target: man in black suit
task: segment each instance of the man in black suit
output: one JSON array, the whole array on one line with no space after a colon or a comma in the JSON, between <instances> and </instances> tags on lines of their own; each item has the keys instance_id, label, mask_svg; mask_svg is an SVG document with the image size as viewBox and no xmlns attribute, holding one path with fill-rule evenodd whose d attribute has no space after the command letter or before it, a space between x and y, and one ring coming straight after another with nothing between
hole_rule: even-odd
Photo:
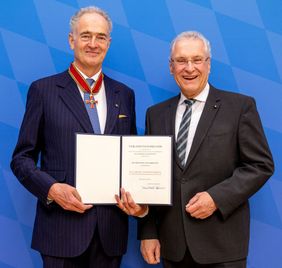
<instances>
[{"instance_id":1,"label":"man in black suit","mask_svg":"<svg viewBox=\"0 0 282 268\"><path fill-rule=\"evenodd\" d=\"M146 117L146 135L173 135L175 139L173 167L173 207L150 207L148 215L139 221L138 235L141 240L141 251L144 258L150 264L158 263L162 255L164 268L199 267L218 268L222 267L235 268L241 268L246 267L246 259L248 251L250 215L248 200L267 180L272 175L274 167L272 157L263 130L254 99L246 96L217 89L208 83L211 57L209 41L199 32L183 32L173 40L171 47L170 70L181 91L179 95L148 109Z\"/></svg>"},{"instance_id":2,"label":"man in black suit","mask_svg":"<svg viewBox=\"0 0 282 268\"><path fill-rule=\"evenodd\" d=\"M90 7L79 10L71 19L70 24L69 45L74 51L74 61L68 70L62 73L33 82L29 89L26 110L11 164L12 170L21 183L33 194L38 198L37 209L32 242L32 247L41 253L45 268L80 268L84 267L111 268L116 268L120 266L121 258L126 251L128 226L128 218L126 214L138 215L143 213L142 206L135 205L133 211L124 213L116 206L94 206L84 204L74 185L75 143L75 133L90 133L122 135L136 134L134 92L123 84L110 78L102 73L102 64L108 50L111 41L110 34L112 27L112 22L104 11L96 7ZM40 156L40 166L36 165ZM91 159L91 152L84 152L89 154Z\"/></svg>"}]
</instances>

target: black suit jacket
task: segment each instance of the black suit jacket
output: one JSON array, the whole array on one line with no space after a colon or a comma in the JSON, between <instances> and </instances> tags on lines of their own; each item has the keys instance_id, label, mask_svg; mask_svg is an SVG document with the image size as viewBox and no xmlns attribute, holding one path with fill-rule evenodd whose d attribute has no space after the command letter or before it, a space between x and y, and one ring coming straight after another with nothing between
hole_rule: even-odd
<instances>
[{"instance_id":1,"label":"black suit jacket","mask_svg":"<svg viewBox=\"0 0 282 268\"><path fill-rule=\"evenodd\" d=\"M187 245L194 259L200 263L218 263L241 259L247 256L248 249L250 216L248 198L258 190L273 173L273 161L263 130L254 100L249 97L216 89L211 86L207 100L197 128L185 169L181 168L179 160L174 149L173 173L173 207L150 207L150 214L139 222L138 233L140 239L159 238L161 245L161 253L163 257L175 261L182 260ZM146 119L146 134L151 135L174 135L175 127L175 118L179 95L148 109ZM216 203L218 210L211 216L203 220L192 218L185 210L185 206L195 194L206 190Z\"/></svg>"},{"instance_id":2,"label":"black suit jacket","mask_svg":"<svg viewBox=\"0 0 282 268\"><path fill-rule=\"evenodd\" d=\"M93 133L92 126L80 93L74 82L67 71L56 75L39 80L31 84L28 94L26 110L20 131L17 145L14 152L11 167L15 175L26 188L38 198L37 210L33 234L32 247L44 254L53 256L70 257L80 255L88 246L93 236L94 231L97 225L103 247L108 255L121 255L125 253L127 244L128 218L115 206L96 206L83 214L66 211L54 203L46 205L47 197L50 186L55 182L61 182L74 185L75 143L75 133ZM107 117L105 129L105 134L129 135L136 134L135 113L135 103L133 91L123 84L104 76L107 105ZM40 167L36 165L40 156ZM124 115L121 119L118 115Z\"/></svg>"}]
</instances>

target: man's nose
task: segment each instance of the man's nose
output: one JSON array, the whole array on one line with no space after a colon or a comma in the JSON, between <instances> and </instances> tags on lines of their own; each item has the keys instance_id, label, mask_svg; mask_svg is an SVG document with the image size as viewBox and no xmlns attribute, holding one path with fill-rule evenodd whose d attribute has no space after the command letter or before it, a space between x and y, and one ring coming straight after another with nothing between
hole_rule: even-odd
<instances>
[{"instance_id":1,"label":"man's nose","mask_svg":"<svg viewBox=\"0 0 282 268\"><path fill-rule=\"evenodd\" d=\"M92 47L95 47L97 44L97 40L96 36L91 36L93 37L89 40L89 44L88 45Z\"/></svg>"},{"instance_id":2,"label":"man's nose","mask_svg":"<svg viewBox=\"0 0 282 268\"><path fill-rule=\"evenodd\" d=\"M191 62L190 60L186 62L185 66L185 70L189 71L190 72L194 70L195 68L194 63L193 65L192 60Z\"/></svg>"}]
</instances>

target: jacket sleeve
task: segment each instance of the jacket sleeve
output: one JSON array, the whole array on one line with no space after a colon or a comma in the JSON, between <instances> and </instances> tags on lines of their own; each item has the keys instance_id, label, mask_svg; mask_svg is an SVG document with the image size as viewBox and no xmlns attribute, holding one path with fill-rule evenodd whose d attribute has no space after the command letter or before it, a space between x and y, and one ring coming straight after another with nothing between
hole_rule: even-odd
<instances>
[{"instance_id":1,"label":"jacket sleeve","mask_svg":"<svg viewBox=\"0 0 282 268\"><path fill-rule=\"evenodd\" d=\"M238 140L239 161L231 176L220 183L215 185L208 190L209 193L215 202L224 219L225 219L237 208L251 197L267 180L273 173L274 169L274 165L272 157L257 110L255 102L253 98L247 97L242 105L241 114L239 119L237 132Z\"/></svg>"},{"instance_id":2,"label":"jacket sleeve","mask_svg":"<svg viewBox=\"0 0 282 268\"><path fill-rule=\"evenodd\" d=\"M17 144L12 156L11 169L20 182L26 188L47 206L47 197L49 189L52 184L56 182L54 178L42 171L40 169L37 165L41 150L44 145L43 134L44 118L43 99L42 92L36 87L36 83L33 83L30 87L27 98L26 110L20 130Z\"/></svg>"}]
</instances>

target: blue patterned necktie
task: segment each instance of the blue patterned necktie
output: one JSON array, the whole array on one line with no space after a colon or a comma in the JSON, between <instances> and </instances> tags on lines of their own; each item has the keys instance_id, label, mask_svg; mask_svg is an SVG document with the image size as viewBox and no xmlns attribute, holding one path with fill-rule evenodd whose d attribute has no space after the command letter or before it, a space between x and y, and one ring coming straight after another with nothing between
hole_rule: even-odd
<instances>
[{"instance_id":1,"label":"blue patterned necktie","mask_svg":"<svg viewBox=\"0 0 282 268\"><path fill-rule=\"evenodd\" d=\"M189 129L191 119L192 111L192 106L195 101L195 100L190 99L186 99L185 101L186 107L184 114L183 114L178 133L177 138L176 145L176 149L180 160L183 167L185 166L185 158L187 143L187 141Z\"/></svg>"},{"instance_id":2,"label":"blue patterned necktie","mask_svg":"<svg viewBox=\"0 0 282 268\"><path fill-rule=\"evenodd\" d=\"M101 134L99 119L98 115L97 110L96 104L95 103L93 108L91 108L91 105L86 102L86 101L90 99L90 94L86 92L84 94L84 101L89 117L95 134ZM90 87L91 87L95 80L88 78L86 80Z\"/></svg>"}]
</instances>

